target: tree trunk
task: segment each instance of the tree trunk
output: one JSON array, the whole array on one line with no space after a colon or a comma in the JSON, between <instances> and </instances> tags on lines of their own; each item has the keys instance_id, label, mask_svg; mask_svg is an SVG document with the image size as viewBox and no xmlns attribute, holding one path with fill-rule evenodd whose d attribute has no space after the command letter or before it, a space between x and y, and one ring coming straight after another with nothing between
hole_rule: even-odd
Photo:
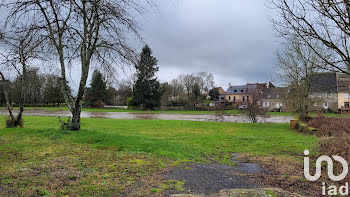
<instances>
[{"instance_id":1,"label":"tree trunk","mask_svg":"<svg viewBox=\"0 0 350 197\"><path fill-rule=\"evenodd\" d=\"M3 86L5 98L7 108L11 119L14 120L14 116L13 115L11 106L9 98L8 84L7 84L8 82L2 72L0 72L0 75L3 82Z\"/></svg>"},{"instance_id":2,"label":"tree trunk","mask_svg":"<svg viewBox=\"0 0 350 197\"><path fill-rule=\"evenodd\" d=\"M16 117L15 124L16 128L18 126L22 126L20 125L22 121L22 116L24 109L24 102L21 102L20 105L20 110Z\"/></svg>"},{"instance_id":3,"label":"tree trunk","mask_svg":"<svg viewBox=\"0 0 350 197\"><path fill-rule=\"evenodd\" d=\"M90 64L83 61L82 64L82 74L81 76L79 88L77 96L74 102L74 107L71 111L73 117L72 118L71 127L70 125L70 130L80 130L81 120L80 122L81 108L81 101L82 101L85 89L88 76L88 72L89 70Z\"/></svg>"},{"instance_id":4,"label":"tree trunk","mask_svg":"<svg viewBox=\"0 0 350 197\"><path fill-rule=\"evenodd\" d=\"M72 112L72 121L70 130L80 130L81 120L80 116L81 114L81 108L79 105L78 109L75 108Z\"/></svg>"},{"instance_id":5,"label":"tree trunk","mask_svg":"<svg viewBox=\"0 0 350 197\"><path fill-rule=\"evenodd\" d=\"M14 117L9 97L8 84L7 85L8 81L5 78L3 74L0 71L0 75L2 79L3 83L4 92L5 96L6 104L9 114L10 120L6 121L7 122L6 125L7 128L14 127L19 127L17 126L23 127L22 114L24 110L24 106L23 108L24 102L24 95L23 97L21 92L21 97L20 110L16 117ZM24 83L22 83L22 90L20 91L24 92Z\"/></svg>"},{"instance_id":6,"label":"tree trunk","mask_svg":"<svg viewBox=\"0 0 350 197\"><path fill-rule=\"evenodd\" d=\"M15 122L16 123L18 124L19 123L22 121L22 116L24 109L25 92L26 80L26 67L24 63L22 67L23 71L23 72L21 80L21 92L20 105L19 103L20 110L18 114L17 115Z\"/></svg>"}]
</instances>

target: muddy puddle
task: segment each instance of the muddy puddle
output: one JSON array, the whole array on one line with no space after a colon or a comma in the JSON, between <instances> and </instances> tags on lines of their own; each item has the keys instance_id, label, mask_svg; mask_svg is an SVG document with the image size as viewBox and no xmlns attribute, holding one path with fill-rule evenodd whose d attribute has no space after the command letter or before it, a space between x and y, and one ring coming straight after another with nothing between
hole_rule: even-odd
<instances>
[{"instance_id":1,"label":"muddy puddle","mask_svg":"<svg viewBox=\"0 0 350 197\"><path fill-rule=\"evenodd\" d=\"M196 115L190 114L165 114L141 113L119 112L83 112L81 113L81 117L86 118L97 118L120 119L145 119L168 120L176 120L199 121L210 121L229 122L233 122L248 123L251 121L248 117L241 115L232 115L224 116L219 118L214 115L200 114ZM24 115L33 116L40 116L63 117L67 117L71 116L70 111L58 111L36 110L25 110ZM268 117L262 117L258 118L258 122L263 123L289 123L293 117L289 116L272 116ZM3 110L0 110L0 115L7 115L7 111Z\"/></svg>"}]
</instances>

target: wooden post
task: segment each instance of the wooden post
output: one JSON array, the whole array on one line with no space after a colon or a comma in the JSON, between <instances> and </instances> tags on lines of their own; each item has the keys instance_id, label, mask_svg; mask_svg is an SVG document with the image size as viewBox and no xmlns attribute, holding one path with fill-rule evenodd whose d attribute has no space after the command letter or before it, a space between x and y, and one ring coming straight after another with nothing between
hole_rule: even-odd
<instances>
[{"instance_id":1,"label":"wooden post","mask_svg":"<svg viewBox=\"0 0 350 197\"><path fill-rule=\"evenodd\" d=\"M295 130L296 128L296 124L297 124L296 120L290 120L290 129Z\"/></svg>"}]
</instances>

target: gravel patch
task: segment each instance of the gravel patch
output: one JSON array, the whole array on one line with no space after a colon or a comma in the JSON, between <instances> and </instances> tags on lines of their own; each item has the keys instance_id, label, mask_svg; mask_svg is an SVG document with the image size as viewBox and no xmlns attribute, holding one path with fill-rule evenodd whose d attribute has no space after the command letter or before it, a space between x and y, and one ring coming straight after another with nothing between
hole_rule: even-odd
<instances>
[{"instance_id":1,"label":"gravel patch","mask_svg":"<svg viewBox=\"0 0 350 197\"><path fill-rule=\"evenodd\" d=\"M219 164L212 164L191 163L178 167L166 173L164 177L167 180L176 180L185 182L184 186L185 192L180 193L195 194L203 194L208 195L217 193L221 190L239 188L244 189L258 188L262 186L256 181L252 178L242 175L237 175L237 173L244 173L249 174L254 173L258 173L262 170L255 164L240 163L236 166L231 166ZM180 192L172 191L168 191L167 194L175 194Z\"/></svg>"}]
</instances>

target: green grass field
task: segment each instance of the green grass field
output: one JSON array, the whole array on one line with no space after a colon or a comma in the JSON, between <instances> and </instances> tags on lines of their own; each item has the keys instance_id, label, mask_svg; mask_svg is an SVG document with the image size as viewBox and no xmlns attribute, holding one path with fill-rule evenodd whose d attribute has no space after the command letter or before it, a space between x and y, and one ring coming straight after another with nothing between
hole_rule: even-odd
<instances>
[{"instance_id":1,"label":"green grass field","mask_svg":"<svg viewBox=\"0 0 350 197\"><path fill-rule=\"evenodd\" d=\"M82 131L63 131L58 129L58 119L53 117L25 117L25 128L4 129L0 127L0 189L0 195L57 195L82 196L95 195L106 196L123 192L134 183L147 178L167 167L186 161L206 162L210 158L226 164L234 164L230 161L231 153L238 153L265 156L273 156L290 159L302 154L305 149L317 150L317 139L312 136L306 136L290 130L287 124L255 124L181 121L161 120L124 120L102 119L82 119ZM153 178L149 178L146 183L152 183ZM0 122L4 122L2 116Z\"/></svg>"}]
</instances>

